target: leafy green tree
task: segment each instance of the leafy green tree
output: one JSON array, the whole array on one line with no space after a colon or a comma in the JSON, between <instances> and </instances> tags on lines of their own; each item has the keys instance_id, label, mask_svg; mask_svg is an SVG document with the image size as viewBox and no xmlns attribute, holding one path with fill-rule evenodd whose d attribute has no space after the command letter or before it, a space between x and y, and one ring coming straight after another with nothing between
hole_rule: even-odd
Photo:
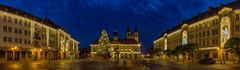
<instances>
[{"instance_id":1,"label":"leafy green tree","mask_svg":"<svg viewBox=\"0 0 240 70\"><path fill-rule=\"evenodd\" d=\"M175 55L173 54L174 50L172 49L168 49L164 51L164 55L165 55L170 58L171 55Z\"/></svg>"},{"instance_id":2,"label":"leafy green tree","mask_svg":"<svg viewBox=\"0 0 240 70\"><path fill-rule=\"evenodd\" d=\"M150 55L153 56L162 56L163 54L163 52L164 50L160 48L154 48L156 49L151 49L149 52Z\"/></svg>"},{"instance_id":3,"label":"leafy green tree","mask_svg":"<svg viewBox=\"0 0 240 70\"><path fill-rule=\"evenodd\" d=\"M173 53L176 57L177 55L177 61L179 61L179 55L184 53L184 49L183 45L179 45L181 46L177 46L174 51Z\"/></svg>"},{"instance_id":4,"label":"leafy green tree","mask_svg":"<svg viewBox=\"0 0 240 70\"><path fill-rule=\"evenodd\" d=\"M194 51L195 53L198 48L197 44L191 43L190 44L186 44L184 48L185 48L185 52L186 52L191 55L192 60L194 63Z\"/></svg>"},{"instance_id":5,"label":"leafy green tree","mask_svg":"<svg viewBox=\"0 0 240 70\"><path fill-rule=\"evenodd\" d=\"M227 51L238 56L239 64L240 62L240 38L236 37L233 37L231 38L225 43L225 47L223 48L227 49Z\"/></svg>"},{"instance_id":6,"label":"leafy green tree","mask_svg":"<svg viewBox=\"0 0 240 70\"><path fill-rule=\"evenodd\" d=\"M197 44L191 43L190 44L186 44L186 45L180 45L180 46L178 46L175 48L175 52L174 53L177 54L177 56L179 55L182 54L183 56L186 56L187 53L188 53L192 55L192 59L195 58L193 57L194 52L196 51L197 48L199 48L197 47ZM183 63L185 61L186 58L183 58ZM177 58L178 58L178 57ZM193 61L194 61L194 60Z\"/></svg>"},{"instance_id":7,"label":"leafy green tree","mask_svg":"<svg viewBox=\"0 0 240 70\"><path fill-rule=\"evenodd\" d=\"M168 56L169 58L172 54L173 56L173 51L175 50L172 49L168 49L164 51L164 54Z\"/></svg>"}]
</instances>

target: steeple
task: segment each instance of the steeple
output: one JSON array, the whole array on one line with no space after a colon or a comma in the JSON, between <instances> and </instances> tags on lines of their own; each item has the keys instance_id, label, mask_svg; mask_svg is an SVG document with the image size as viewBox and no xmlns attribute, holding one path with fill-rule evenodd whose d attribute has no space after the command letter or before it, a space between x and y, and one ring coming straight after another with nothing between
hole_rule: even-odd
<instances>
[{"instance_id":1,"label":"steeple","mask_svg":"<svg viewBox=\"0 0 240 70\"><path fill-rule=\"evenodd\" d=\"M138 32L137 25L136 23L135 25L134 32Z\"/></svg>"},{"instance_id":2,"label":"steeple","mask_svg":"<svg viewBox=\"0 0 240 70\"><path fill-rule=\"evenodd\" d=\"M116 29L114 32L114 40L117 41L118 39L118 35L117 37L118 33Z\"/></svg>"},{"instance_id":3,"label":"steeple","mask_svg":"<svg viewBox=\"0 0 240 70\"><path fill-rule=\"evenodd\" d=\"M129 24L128 27L126 31L127 31L126 34L127 39L131 39L131 32Z\"/></svg>"},{"instance_id":4,"label":"steeple","mask_svg":"<svg viewBox=\"0 0 240 70\"><path fill-rule=\"evenodd\" d=\"M137 42L139 38L138 36L138 33L137 24L135 24L134 32L133 36L134 35L133 37Z\"/></svg>"}]
</instances>

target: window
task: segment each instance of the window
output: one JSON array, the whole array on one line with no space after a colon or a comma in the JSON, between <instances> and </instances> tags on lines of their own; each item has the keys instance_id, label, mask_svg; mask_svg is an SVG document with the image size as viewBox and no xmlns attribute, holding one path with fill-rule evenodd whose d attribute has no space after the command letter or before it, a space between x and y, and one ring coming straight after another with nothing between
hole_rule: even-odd
<instances>
[{"instance_id":1,"label":"window","mask_svg":"<svg viewBox=\"0 0 240 70\"><path fill-rule=\"evenodd\" d=\"M28 22L28 27L30 27L31 23L32 22Z\"/></svg>"},{"instance_id":2,"label":"window","mask_svg":"<svg viewBox=\"0 0 240 70\"><path fill-rule=\"evenodd\" d=\"M17 35L18 33L18 29L16 28L15 27L14 31Z\"/></svg>"},{"instance_id":3,"label":"window","mask_svg":"<svg viewBox=\"0 0 240 70\"><path fill-rule=\"evenodd\" d=\"M212 35L214 35L218 34L218 29L214 29L213 31L212 29Z\"/></svg>"},{"instance_id":4,"label":"window","mask_svg":"<svg viewBox=\"0 0 240 70\"><path fill-rule=\"evenodd\" d=\"M12 38L10 37L8 37L8 42L12 42Z\"/></svg>"},{"instance_id":5,"label":"window","mask_svg":"<svg viewBox=\"0 0 240 70\"><path fill-rule=\"evenodd\" d=\"M11 24L12 20L12 17L9 16L8 18L8 22L10 22Z\"/></svg>"},{"instance_id":6,"label":"window","mask_svg":"<svg viewBox=\"0 0 240 70\"><path fill-rule=\"evenodd\" d=\"M137 47L135 50L136 51L138 51Z\"/></svg>"},{"instance_id":7,"label":"window","mask_svg":"<svg viewBox=\"0 0 240 70\"><path fill-rule=\"evenodd\" d=\"M235 31L239 31L239 25L236 25L235 27Z\"/></svg>"},{"instance_id":8,"label":"window","mask_svg":"<svg viewBox=\"0 0 240 70\"><path fill-rule=\"evenodd\" d=\"M203 32L203 37L205 37L205 32Z\"/></svg>"},{"instance_id":9,"label":"window","mask_svg":"<svg viewBox=\"0 0 240 70\"><path fill-rule=\"evenodd\" d=\"M19 38L19 43L22 44L22 38Z\"/></svg>"},{"instance_id":10,"label":"window","mask_svg":"<svg viewBox=\"0 0 240 70\"><path fill-rule=\"evenodd\" d=\"M215 44L219 44L218 40L215 40Z\"/></svg>"},{"instance_id":11,"label":"window","mask_svg":"<svg viewBox=\"0 0 240 70\"><path fill-rule=\"evenodd\" d=\"M214 23L212 24L213 26L218 24L218 19L216 19L212 21Z\"/></svg>"},{"instance_id":12,"label":"window","mask_svg":"<svg viewBox=\"0 0 240 70\"><path fill-rule=\"evenodd\" d=\"M27 35L30 36L30 31L27 31Z\"/></svg>"},{"instance_id":13,"label":"window","mask_svg":"<svg viewBox=\"0 0 240 70\"><path fill-rule=\"evenodd\" d=\"M16 17L14 20L15 24L18 24L18 19Z\"/></svg>"},{"instance_id":14,"label":"window","mask_svg":"<svg viewBox=\"0 0 240 70\"><path fill-rule=\"evenodd\" d=\"M27 44L27 40L25 38L24 40L24 44Z\"/></svg>"},{"instance_id":15,"label":"window","mask_svg":"<svg viewBox=\"0 0 240 70\"><path fill-rule=\"evenodd\" d=\"M239 14L236 14L236 19L238 22L239 18Z\"/></svg>"},{"instance_id":16,"label":"window","mask_svg":"<svg viewBox=\"0 0 240 70\"><path fill-rule=\"evenodd\" d=\"M198 34L196 32L195 38L196 36L196 40L198 38Z\"/></svg>"},{"instance_id":17,"label":"window","mask_svg":"<svg viewBox=\"0 0 240 70\"><path fill-rule=\"evenodd\" d=\"M3 38L3 42L7 42L7 37L5 35Z\"/></svg>"},{"instance_id":18,"label":"window","mask_svg":"<svg viewBox=\"0 0 240 70\"><path fill-rule=\"evenodd\" d=\"M27 30L24 30L24 35L27 35L28 34Z\"/></svg>"},{"instance_id":19,"label":"window","mask_svg":"<svg viewBox=\"0 0 240 70\"><path fill-rule=\"evenodd\" d=\"M19 34L22 34L22 29L19 29Z\"/></svg>"},{"instance_id":20,"label":"window","mask_svg":"<svg viewBox=\"0 0 240 70\"><path fill-rule=\"evenodd\" d=\"M212 40L212 45L215 45L215 40Z\"/></svg>"},{"instance_id":21,"label":"window","mask_svg":"<svg viewBox=\"0 0 240 70\"><path fill-rule=\"evenodd\" d=\"M199 42L199 46L203 45L202 44L200 40Z\"/></svg>"},{"instance_id":22,"label":"window","mask_svg":"<svg viewBox=\"0 0 240 70\"><path fill-rule=\"evenodd\" d=\"M207 31L207 36L209 36L210 35L210 31Z\"/></svg>"},{"instance_id":23,"label":"window","mask_svg":"<svg viewBox=\"0 0 240 70\"><path fill-rule=\"evenodd\" d=\"M12 27L8 27L8 32L12 33L10 32L12 32Z\"/></svg>"},{"instance_id":24,"label":"window","mask_svg":"<svg viewBox=\"0 0 240 70\"><path fill-rule=\"evenodd\" d=\"M18 43L18 38L15 38L15 43Z\"/></svg>"},{"instance_id":25,"label":"window","mask_svg":"<svg viewBox=\"0 0 240 70\"><path fill-rule=\"evenodd\" d=\"M30 40L28 40L28 44L30 44Z\"/></svg>"},{"instance_id":26,"label":"window","mask_svg":"<svg viewBox=\"0 0 240 70\"><path fill-rule=\"evenodd\" d=\"M215 21L216 26L218 24L219 20L217 18Z\"/></svg>"},{"instance_id":27,"label":"window","mask_svg":"<svg viewBox=\"0 0 240 70\"><path fill-rule=\"evenodd\" d=\"M4 15L3 20L4 21L6 22L7 21L7 17L8 16Z\"/></svg>"},{"instance_id":28,"label":"window","mask_svg":"<svg viewBox=\"0 0 240 70\"><path fill-rule=\"evenodd\" d=\"M218 58L218 53L217 52L213 52L213 56L214 58Z\"/></svg>"},{"instance_id":29,"label":"window","mask_svg":"<svg viewBox=\"0 0 240 70\"><path fill-rule=\"evenodd\" d=\"M3 26L3 31L6 32L7 32L7 26Z\"/></svg>"},{"instance_id":30,"label":"window","mask_svg":"<svg viewBox=\"0 0 240 70\"><path fill-rule=\"evenodd\" d=\"M22 25L22 21L23 20L19 19L19 25Z\"/></svg>"},{"instance_id":31,"label":"window","mask_svg":"<svg viewBox=\"0 0 240 70\"><path fill-rule=\"evenodd\" d=\"M27 26L27 21L25 21L24 24L24 26Z\"/></svg>"},{"instance_id":32,"label":"window","mask_svg":"<svg viewBox=\"0 0 240 70\"><path fill-rule=\"evenodd\" d=\"M205 40L203 40L203 46L207 45L205 44Z\"/></svg>"},{"instance_id":33,"label":"window","mask_svg":"<svg viewBox=\"0 0 240 70\"><path fill-rule=\"evenodd\" d=\"M207 42L207 46L209 46L209 41L207 40L206 44Z\"/></svg>"},{"instance_id":34,"label":"window","mask_svg":"<svg viewBox=\"0 0 240 70\"><path fill-rule=\"evenodd\" d=\"M200 32L199 34L199 38L203 37L202 36Z\"/></svg>"}]
</instances>

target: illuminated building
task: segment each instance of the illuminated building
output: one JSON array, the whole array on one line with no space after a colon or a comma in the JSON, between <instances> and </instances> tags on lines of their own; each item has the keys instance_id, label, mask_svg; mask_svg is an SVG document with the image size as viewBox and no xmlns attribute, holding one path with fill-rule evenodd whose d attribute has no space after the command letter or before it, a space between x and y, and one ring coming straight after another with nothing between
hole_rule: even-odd
<instances>
[{"instance_id":1,"label":"illuminated building","mask_svg":"<svg viewBox=\"0 0 240 70\"><path fill-rule=\"evenodd\" d=\"M134 32L132 35L130 28L128 27L126 34L126 38L118 38L118 32L116 31L114 32L114 36L113 38L109 38L109 37L106 31L104 30L103 30L101 35L100 38L93 42L90 46L91 46L91 50L90 54L92 58L96 58L103 54L106 55L108 55L109 58L118 59L136 59L140 58L141 53L140 50L141 45L140 44L138 40L138 32L136 26Z\"/></svg>"},{"instance_id":2,"label":"illuminated building","mask_svg":"<svg viewBox=\"0 0 240 70\"><path fill-rule=\"evenodd\" d=\"M73 57L78 57L78 42L75 40L67 33L60 27L54 24L51 20L47 18L43 19L40 18L22 11L17 9L2 5L0 5L0 59L3 60L30 60L51 59L63 59Z\"/></svg>"},{"instance_id":3,"label":"illuminated building","mask_svg":"<svg viewBox=\"0 0 240 70\"><path fill-rule=\"evenodd\" d=\"M225 52L227 51L223 48L227 40L232 37L240 37L240 1L236 1L225 5L220 5L222 6L214 8L209 6L208 11L201 13L200 13L196 16L195 16L188 20L184 21L183 20L180 24L173 28L168 30L162 34L159 38L154 41L154 48L162 48L166 50L167 49L174 49L175 47L189 43L194 43L198 45L199 49L199 50L195 56L199 59L205 55L205 54L209 55L210 58L214 58L220 61L221 60L227 60L231 61L234 60L235 56L229 52Z\"/></svg>"}]
</instances>

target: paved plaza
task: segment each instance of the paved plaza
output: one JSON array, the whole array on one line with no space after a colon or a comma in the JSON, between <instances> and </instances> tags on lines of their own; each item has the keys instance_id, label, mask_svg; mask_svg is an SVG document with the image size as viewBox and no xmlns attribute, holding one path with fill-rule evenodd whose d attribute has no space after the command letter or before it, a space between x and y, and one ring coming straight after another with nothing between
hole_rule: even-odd
<instances>
[{"instance_id":1,"label":"paved plaza","mask_svg":"<svg viewBox=\"0 0 240 70\"><path fill-rule=\"evenodd\" d=\"M143 61L135 60L118 60L120 61L112 60L95 60L85 59L83 60L51 60L50 62L46 60L42 61L29 61L5 62L1 62L0 65L1 70L177 70L175 69L180 70L239 70L240 68L240 66L238 65L224 64L226 65L219 64L209 65L191 64L186 64L172 62L168 62L154 61L155 60L150 61L142 60Z\"/></svg>"}]
</instances>

